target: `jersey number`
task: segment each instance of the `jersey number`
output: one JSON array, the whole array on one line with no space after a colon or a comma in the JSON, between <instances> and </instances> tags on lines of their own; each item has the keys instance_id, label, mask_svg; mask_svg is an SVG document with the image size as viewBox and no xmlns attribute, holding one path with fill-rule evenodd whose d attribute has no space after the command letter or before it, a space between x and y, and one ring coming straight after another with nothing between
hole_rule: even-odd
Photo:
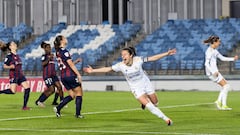
<instances>
[{"instance_id":1,"label":"jersey number","mask_svg":"<svg viewBox=\"0 0 240 135\"><path fill-rule=\"evenodd\" d=\"M63 62L61 58L57 58L59 69L62 70L66 68L66 66Z\"/></svg>"},{"instance_id":2,"label":"jersey number","mask_svg":"<svg viewBox=\"0 0 240 135\"><path fill-rule=\"evenodd\" d=\"M45 83L49 85L51 85L53 81L52 82L52 78L49 78L45 80Z\"/></svg>"}]
</instances>

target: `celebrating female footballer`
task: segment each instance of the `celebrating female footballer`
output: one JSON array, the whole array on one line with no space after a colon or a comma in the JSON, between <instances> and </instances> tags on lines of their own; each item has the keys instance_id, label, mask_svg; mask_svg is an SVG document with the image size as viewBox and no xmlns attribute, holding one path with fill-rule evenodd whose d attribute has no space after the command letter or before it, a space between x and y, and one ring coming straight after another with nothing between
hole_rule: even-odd
<instances>
[{"instance_id":1,"label":"celebrating female footballer","mask_svg":"<svg viewBox=\"0 0 240 135\"><path fill-rule=\"evenodd\" d=\"M124 48L121 52L121 54L123 61L116 64L110 67L106 67L95 69L89 66L88 68L84 68L84 71L88 73L94 73L107 72L114 71L116 72L121 71L124 75L130 87L133 94L137 100L153 114L160 118L162 118L169 126L173 123L171 119L166 116L160 109L156 107L158 103L158 99L154 89L150 81L150 80L142 68L142 64L145 62L154 61L158 60L164 57L169 55L173 55L176 53L176 49L172 49L167 51L167 52L159 54L149 57L140 57L136 56L135 48L131 47L126 47L128 48Z\"/></svg>"},{"instance_id":2,"label":"celebrating female footballer","mask_svg":"<svg viewBox=\"0 0 240 135\"><path fill-rule=\"evenodd\" d=\"M220 43L220 38L217 36L211 36L207 39L203 41L205 42L203 43L210 44L208 48L205 53L205 61L206 75L214 82L218 83L222 88L222 89L219 94L218 98L215 102L217 109L222 110L232 110L232 108L229 108L227 105L227 98L228 92L231 88L230 86L222 75L219 71L217 67L217 58L218 58L223 61L235 61L239 58L238 57L237 55L233 57L225 57L220 54L217 49L219 46L221 42Z\"/></svg>"}]
</instances>

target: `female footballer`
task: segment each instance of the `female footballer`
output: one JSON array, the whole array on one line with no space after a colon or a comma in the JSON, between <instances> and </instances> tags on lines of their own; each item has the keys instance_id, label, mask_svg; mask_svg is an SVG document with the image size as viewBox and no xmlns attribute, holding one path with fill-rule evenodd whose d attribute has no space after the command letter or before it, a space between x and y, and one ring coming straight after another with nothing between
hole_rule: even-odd
<instances>
[{"instance_id":1,"label":"female footballer","mask_svg":"<svg viewBox=\"0 0 240 135\"><path fill-rule=\"evenodd\" d=\"M209 45L209 46L205 53L205 63L206 75L214 82L220 85L222 88L219 94L218 98L215 102L217 109L222 110L232 110L232 108L229 108L227 105L227 99L228 91L232 89L231 88L230 86L222 75L219 71L217 65L217 58L218 58L222 61L235 61L239 58L238 57L237 55L233 57L225 57L219 53L217 49L219 46L221 42L220 38L217 36L210 36L208 39L204 40L204 43Z\"/></svg>"},{"instance_id":2,"label":"female footballer","mask_svg":"<svg viewBox=\"0 0 240 135\"><path fill-rule=\"evenodd\" d=\"M7 49L8 50L11 52L5 57L3 68L5 69L9 69L9 73L10 87L11 88L0 91L0 94L15 94L17 86L17 85L21 85L24 89L24 100L22 110L30 110L30 109L27 105L29 98L30 92L30 88L26 78L23 73L22 68L22 62L18 54L17 53L17 45L14 41L10 42L5 45L6 44L1 44L0 48L4 53Z\"/></svg>"},{"instance_id":3,"label":"female footballer","mask_svg":"<svg viewBox=\"0 0 240 135\"><path fill-rule=\"evenodd\" d=\"M158 99L154 89L150 81L150 80L142 68L142 64L145 62L155 61L160 59L166 56L173 55L176 53L176 49L172 49L164 53L159 54L149 57L142 57L136 56L135 48L131 47L127 47L127 48L122 49L121 53L122 59L123 61L111 66L112 67L106 67L95 69L89 66L88 68L84 68L84 71L88 73L94 73L107 72L114 71L116 72L121 71L124 75L128 83L133 94L137 100L153 114L160 118L162 118L169 126L173 123L171 119L166 116L160 109L156 107L158 103Z\"/></svg>"},{"instance_id":4,"label":"female footballer","mask_svg":"<svg viewBox=\"0 0 240 135\"><path fill-rule=\"evenodd\" d=\"M60 101L62 101L64 97L62 87L58 78L56 74L54 58L54 55L50 52L52 51L51 48L50 44L43 42L41 44L41 48L44 49L45 53L42 57L41 60L42 60L43 74L43 79L48 89L43 92L40 96L35 102L35 104L41 107L45 107L44 101L51 95L55 92L54 101L53 99L52 105L58 105L57 100L59 95L60 97ZM57 89L56 93L55 91L55 86Z\"/></svg>"},{"instance_id":5,"label":"female footballer","mask_svg":"<svg viewBox=\"0 0 240 135\"><path fill-rule=\"evenodd\" d=\"M82 104L82 98L83 94L81 82L82 82L81 76L79 72L75 66L73 61L72 60L68 50L65 48L67 44L67 40L64 36L60 35L58 36L57 36L54 42L54 46L56 51L56 55L58 63L59 68L61 72L61 81L65 87L68 92L69 96L66 96L58 106L54 107L54 112L55 112L57 117L61 117L60 111L64 106L75 98L76 98L75 103L76 107L76 111L75 116L77 118L83 118L83 117L80 112L81 112Z\"/></svg>"}]
</instances>

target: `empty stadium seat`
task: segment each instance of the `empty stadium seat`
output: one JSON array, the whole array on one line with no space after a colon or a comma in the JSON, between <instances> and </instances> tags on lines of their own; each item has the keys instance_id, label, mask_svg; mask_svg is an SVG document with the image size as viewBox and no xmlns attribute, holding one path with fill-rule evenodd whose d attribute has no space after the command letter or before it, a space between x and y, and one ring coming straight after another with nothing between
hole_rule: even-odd
<instances>
[{"instance_id":1,"label":"empty stadium seat","mask_svg":"<svg viewBox=\"0 0 240 135\"><path fill-rule=\"evenodd\" d=\"M52 27L52 29L36 38L33 42L27 45L30 49L26 49L24 48L19 50L21 54L29 63L31 59L39 59L44 52L40 45L42 41L49 42L53 48L53 42L57 35L61 35L65 36L68 40L68 44L67 48L72 56L73 60L80 56L84 61L76 66L81 69L83 66L95 64L98 60L112 52L120 45L124 43L131 38L136 35L141 28L139 24L128 24L128 23L121 25L112 25L106 24L102 25L87 25L82 23L81 25L74 25L58 24ZM30 66L26 65L23 69L30 70L41 70L41 67L39 67L39 64L34 63L34 66Z\"/></svg>"},{"instance_id":2,"label":"empty stadium seat","mask_svg":"<svg viewBox=\"0 0 240 135\"><path fill-rule=\"evenodd\" d=\"M174 69L176 66L176 69L185 69L192 70L196 69L198 70L204 67L203 62L205 55L205 50L209 47L203 44L203 40L207 39L211 35L217 35L221 38L222 44L218 47L219 52L225 55L230 52L235 48L238 41L240 41L240 38L236 38L236 33L239 33L240 29L239 30L240 24L240 19L235 18L233 19L224 19L223 20L217 19L201 19L179 20L172 20L168 21L163 25L157 29L151 34L150 34L141 42L137 46L137 51L139 55L146 55L150 56L155 54L164 52L171 48L177 48L177 54L174 55L175 60L171 60L168 62L161 60L162 68L167 69Z\"/></svg>"}]
</instances>

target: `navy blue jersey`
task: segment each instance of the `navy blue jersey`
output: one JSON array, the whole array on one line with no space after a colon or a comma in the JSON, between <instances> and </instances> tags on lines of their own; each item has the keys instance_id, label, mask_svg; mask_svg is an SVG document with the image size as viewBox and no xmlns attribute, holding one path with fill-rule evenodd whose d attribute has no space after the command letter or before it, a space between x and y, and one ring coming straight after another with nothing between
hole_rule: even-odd
<instances>
[{"instance_id":1,"label":"navy blue jersey","mask_svg":"<svg viewBox=\"0 0 240 135\"><path fill-rule=\"evenodd\" d=\"M10 69L9 72L9 77L10 79L15 78L21 78L25 75L23 75L22 66L22 62L19 56L19 55L16 54L16 55L12 53L9 53L6 57L4 61L4 64L8 65L6 66L14 65L15 67L14 69Z\"/></svg>"},{"instance_id":2,"label":"navy blue jersey","mask_svg":"<svg viewBox=\"0 0 240 135\"><path fill-rule=\"evenodd\" d=\"M42 58L41 59L43 64L43 62L49 60L47 64L44 66L43 67L43 79L48 78L55 76L56 76L55 64L54 59L49 56L52 54L46 54L42 55Z\"/></svg>"},{"instance_id":3,"label":"navy blue jersey","mask_svg":"<svg viewBox=\"0 0 240 135\"><path fill-rule=\"evenodd\" d=\"M61 72L61 78L69 77L73 76L77 76L76 75L71 68L67 62L67 60L71 59L71 56L69 52L64 48L60 48L58 52L56 52L56 55L58 63L59 68Z\"/></svg>"}]
</instances>

